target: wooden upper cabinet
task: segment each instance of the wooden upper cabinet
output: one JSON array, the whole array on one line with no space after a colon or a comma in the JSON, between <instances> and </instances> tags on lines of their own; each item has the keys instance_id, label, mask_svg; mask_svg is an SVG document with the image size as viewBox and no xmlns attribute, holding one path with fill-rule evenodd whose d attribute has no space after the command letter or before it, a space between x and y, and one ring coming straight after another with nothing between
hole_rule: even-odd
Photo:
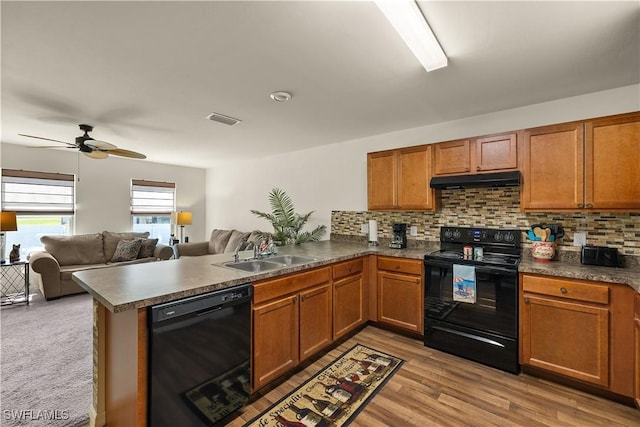
<instances>
[{"instance_id":1,"label":"wooden upper cabinet","mask_svg":"<svg viewBox=\"0 0 640 427\"><path fill-rule=\"evenodd\" d=\"M585 207L591 209L640 209L640 114L633 114L593 120L585 123Z\"/></svg>"},{"instance_id":2,"label":"wooden upper cabinet","mask_svg":"<svg viewBox=\"0 0 640 427\"><path fill-rule=\"evenodd\" d=\"M424 146L416 148L399 150L398 155L398 208L403 209L428 210L433 209L435 205L434 192L430 187L430 180L432 176L431 146Z\"/></svg>"},{"instance_id":3,"label":"wooden upper cabinet","mask_svg":"<svg viewBox=\"0 0 640 427\"><path fill-rule=\"evenodd\" d=\"M640 112L601 118L583 122L575 122L538 128L524 131L522 161L523 183L521 193L521 210L526 211L574 211L579 210L630 211L640 210Z\"/></svg>"},{"instance_id":4,"label":"wooden upper cabinet","mask_svg":"<svg viewBox=\"0 0 640 427\"><path fill-rule=\"evenodd\" d=\"M543 127L524 131L522 165L523 182L521 189L521 206L523 210L578 209L583 206L583 135L581 122Z\"/></svg>"},{"instance_id":5,"label":"wooden upper cabinet","mask_svg":"<svg viewBox=\"0 0 640 427\"><path fill-rule=\"evenodd\" d=\"M509 133L505 134L490 136L479 138L475 140L476 158L476 171L481 172L517 169L518 166L517 133Z\"/></svg>"},{"instance_id":6,"label":"wooden upper cabinet","mask_svg":"<svg viewBox=\"0 0 640 427\"><path fill-rule=\"evenodd\" d=\"M368 210L435 210L435 194L429 185L432 174L432 147L428 145L402 149L383 151L368 154Z\"/></svg>"},{"instance_id":7,"label":"wooden upper cabinet","mask_svg":"<svg viewBox=\"0 0 640 427\"><path fill-rule=\"evenodd\" d=\"M367 154L368 194L368 210L394 209L397 204L397 150L372 153Z\"/></svg>"},{"instance_id":8,"label":"wooden upper cabinet","mask_svg":"<svg viewBox=\"0 0 640 427\"><path fill-rule=\"evenodd\" d=\"M465 174L471 172L471 140L465 140L451 141L435 144L434 159L434 175L461 174Z\"/></svg>"},{"instance_id":9,"label":"wooden upper cabinet","mask_svg":"<svg viewBox=\"0 0 640 427\"><path fill-rule=\"evenodd\" d=\"M459 175L508 170L518 170L518 134L514 132L487 136L477 138L445 142L434 145L434 175Z\"/></svg>"}]
</instances>

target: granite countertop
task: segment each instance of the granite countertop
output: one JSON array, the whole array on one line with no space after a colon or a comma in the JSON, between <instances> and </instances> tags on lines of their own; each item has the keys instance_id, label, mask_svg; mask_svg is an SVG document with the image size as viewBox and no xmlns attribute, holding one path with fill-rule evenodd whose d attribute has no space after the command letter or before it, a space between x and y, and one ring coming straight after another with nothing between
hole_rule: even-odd
<instances>
[{"instance_id":1,"label":"granite countertop","mask_svg":"<svg viewBox=\"0 0 640 427\"><path fill-rule=\"evenodd\" d=\"M374 254L422 260L425 254L438 249L437 243L415 248L399 249L390 249L385 245L369 246L364 242L348 242L331 240L277 248L280 255L295 255L314 258L312 262L259 273L246 272L222 266L226 262L232 261L233 253L192 257L148 263L81 271L73 274L73 279L111 312L119 312L144 307L234 286L241 284L270 278L303 270L327 265L365 255ZM518 271L545 275L626 284L640 292L640 268L636 266L629 268L618 268L587 266L571 261L552 261L548 263L540 263L524 255ZM243 255L249 256L250 252Z\"/></svg>"}]
</instances>

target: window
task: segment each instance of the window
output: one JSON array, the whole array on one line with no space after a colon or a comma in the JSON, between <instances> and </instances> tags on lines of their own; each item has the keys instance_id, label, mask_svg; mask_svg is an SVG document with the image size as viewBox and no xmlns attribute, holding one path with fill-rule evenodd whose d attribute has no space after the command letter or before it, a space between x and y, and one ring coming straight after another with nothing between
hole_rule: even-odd
<instances>
[{"instance_id":1,"label":"window","mask_svg":"<svg viewBox=\"0 0 640 427\"><path fill-rule=\"evenodd\" d=\"M21 244L20 254L23 258L30 252L44 249L39 238L44 235L70 235L73 231L73 223L75 211L75 180L74 175L31 171L2 169L2 211L16 211L18 231L7 233L7 254L11 249L13 244Z\"/></svg>"},{"instance_id":2,"label":"window","mask_svg":"<svg viewBox=\"0 0 640 427\"><path fill-rule=\"evenodd\" d=\"M159 243L170 244L170 236L172 232L171 216L175 209L175 184L173 183L139 180L134 179L131 183L131 202L132 228L134 232L143 232L148 231L151 238L159 238Z\"/></svg>"}]
</instances>

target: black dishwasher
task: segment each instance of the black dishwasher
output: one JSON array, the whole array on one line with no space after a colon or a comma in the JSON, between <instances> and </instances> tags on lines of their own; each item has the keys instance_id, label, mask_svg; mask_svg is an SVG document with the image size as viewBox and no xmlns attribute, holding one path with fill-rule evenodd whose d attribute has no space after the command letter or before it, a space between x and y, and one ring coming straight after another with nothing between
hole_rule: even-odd
<instances>
[{"instance_id":1,"label":"black dishwasher","mask_svg":"<svg viewBox=\"0 0 640 427\"><path fill-rule=\"evenodd\" d=\"M149 378L148 408L149 426L155 427L168 426L192 426L213 425L226 419L249 400L250 388L250 306L252 291L252 284L244 284L239 286L149 307Z\"/></svg>"}]
</instances>

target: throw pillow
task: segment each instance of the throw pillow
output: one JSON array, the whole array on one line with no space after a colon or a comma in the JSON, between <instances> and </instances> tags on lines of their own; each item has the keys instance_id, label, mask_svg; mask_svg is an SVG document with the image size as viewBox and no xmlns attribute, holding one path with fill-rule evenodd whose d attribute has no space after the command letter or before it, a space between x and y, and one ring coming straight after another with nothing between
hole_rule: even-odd
<instances>
[{"instance_id":1,"label":"throw pillow","mask_svg":"<svg viewBox=\"0 0 640 427\"><path fill-rule=\"evenodd\" d=\"M136 259L141 247L143 239L139 239L127 240L124 239L119 241L117 245L114 253L111 259L111 262L119 262L130 261Z\"/></svg>"},{"instance_id":2,"label":"throw pillow","mask_svg":"<svg viewBox=\"0 0 640 427\"><path fill-rule=\"evenodd\" d=\"M146 239L142 240L140 249L137 258L144 258L153 257L154 253L158 241L157 237L156 239Z\"/></svg>"}]
</instances>

